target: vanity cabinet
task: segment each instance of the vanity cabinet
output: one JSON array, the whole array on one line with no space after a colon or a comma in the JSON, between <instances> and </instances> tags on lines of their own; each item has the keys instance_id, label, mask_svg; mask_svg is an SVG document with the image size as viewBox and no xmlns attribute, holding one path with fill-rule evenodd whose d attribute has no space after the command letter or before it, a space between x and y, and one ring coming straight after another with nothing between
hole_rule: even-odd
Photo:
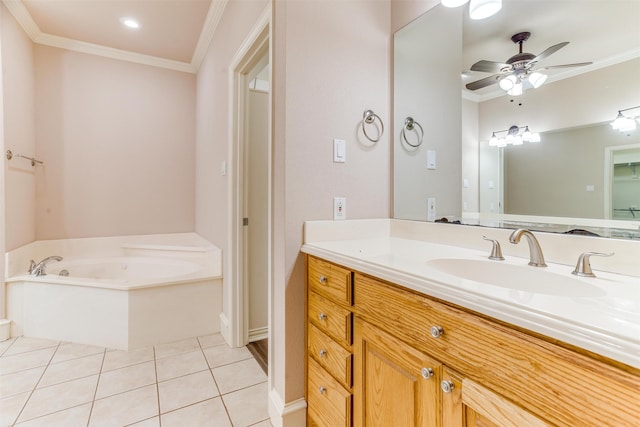
<instances>
[{"instance_id":1,"label":"vanity cabinet","mask_svg":"<svg viewBox=\"0 0 640 427\"><path fill-rule=\"evenodd\" d=\"M640 371L527 331L373 277L308 256L307 393L309 425L330 426L423 426L427 427L476 426L480 427L529 426L640 426ZM348 299L340 300L319 290L318 271L338 271L350 288ZM326 318L324 330L320 327L319 298L337 307L335 331ZM332 342L345 352L331 350L333 357L320 356L320 350L330 347ZM325 335L318 338L316 328ZM325 383L319 384L317 377L323 378Z\"/></svg>"}]
</instances>

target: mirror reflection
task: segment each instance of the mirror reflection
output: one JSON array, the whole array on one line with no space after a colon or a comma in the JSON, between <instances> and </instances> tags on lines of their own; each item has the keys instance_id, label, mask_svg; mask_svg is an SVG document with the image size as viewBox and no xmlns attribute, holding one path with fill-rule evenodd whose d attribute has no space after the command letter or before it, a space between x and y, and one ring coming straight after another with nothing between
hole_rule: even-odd
<instances>
[{"instance_id":1,"label":"mirror reflection","mask_svg":"<svg viewBox=\"0 0 640 427\"><path fill-rule=\"evenodd\" d=\"M552 8L539 1L504 1L501 11L487 20L471 21L465 8L451 9L438 5L396 33L394 40L394 217L414 220L455 219L500 225L504 219L541 223L563 223L574 227L590 225L638 229L640 225L640 183L634 171L640 138L640 121L635 129L621 132L610 125L621 110L640 105L640 24L640 1L554 1ZM506 136L511 127L519 128L520 139L525 129L540 134L540 143L521 141L498 148L491 138L494 134ZM404 129L410 143L417 136L403 128L407 116L421 124L424 130L424 143L417 147L408 145L400 138ZM520 96L500 81L508 76L523 84ZM513 41L512 36L526 32L530 34L523 43ZM531 77L534 72L545 75L544 81L534 84ZM530 70L521 76L515 73L514 64ZM640 115L639 109L624 112L632 118Z\"/></svg>"}]
</instances>

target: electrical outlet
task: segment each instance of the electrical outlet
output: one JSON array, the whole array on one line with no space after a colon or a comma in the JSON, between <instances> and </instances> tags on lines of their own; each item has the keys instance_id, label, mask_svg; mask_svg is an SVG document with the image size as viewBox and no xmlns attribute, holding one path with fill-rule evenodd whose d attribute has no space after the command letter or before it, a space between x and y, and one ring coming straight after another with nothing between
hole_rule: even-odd
<instances>
[{"instance_id":1,"label":"electrical outlet","mask_svg":"<svg viewBox=\"0 0 640 427\"><path fill-rule=\"evenodd\" d=\"M436 217L436 199L434 198L428 198L427 205L427 220L432 222L435 221Z\"/></svg>"},{"instance_id":2,"label":"electrical outlet","mask_svg":"<svg viewBox=\"0 0 640 427\"><path fill-rule=\"evenodd\" d=\"M336 220L342 220L346 219L346 198L344 197L334 197L334 204L333 202L334 212L333 219Z\"/></svg>"}]
</instances>

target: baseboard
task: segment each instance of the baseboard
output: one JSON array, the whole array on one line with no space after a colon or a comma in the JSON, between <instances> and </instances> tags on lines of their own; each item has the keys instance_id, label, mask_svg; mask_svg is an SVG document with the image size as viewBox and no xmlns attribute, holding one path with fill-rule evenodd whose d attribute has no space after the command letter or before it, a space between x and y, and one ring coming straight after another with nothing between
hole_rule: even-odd
<instances>
[{"instance_id":1,"label":"baseboard","mask_svg":"<svg viewBox=\"0 0 640 427\"><path fill-rule=\"evenodd\" d=\"M296 400L285 404L279 394L274 388L269 393L269 415L273 427L306 427L306 401L302 398Z\"/></svg>"},{"instance_id":2,"label":"baseboard","mask_svg":"<svg viewBox=\"0 0 640 427\"><path fill-rule=\"evenodd\" d=\"M257 341L268 338L268 327L261 327L263 328L258 328L250 330L249 329L248 336L248 341L251 342Z\"/></svg>"},{"instance_id":3,"label":"baseboard","mask_svg":"<svg viewBox=\"0 0 640 427\"><path fill-rule=\"evenodd\" d=\"M227 345L231 346L231 340L229 335L230 333L229 328L229 324L228 319L224 313L225 312L221 312L219 316L220 320L220 333L223 337Z\"/></svg>"}]
</instances>

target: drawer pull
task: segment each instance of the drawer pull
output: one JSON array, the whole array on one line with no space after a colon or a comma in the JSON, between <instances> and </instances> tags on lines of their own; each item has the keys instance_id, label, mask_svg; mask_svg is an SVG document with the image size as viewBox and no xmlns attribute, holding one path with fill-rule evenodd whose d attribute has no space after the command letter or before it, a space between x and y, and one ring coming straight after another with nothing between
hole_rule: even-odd
<instances>
[{"instance_id":1,"label":"drawer pull","mask_svg":"<svg viewBox=\"0 0 640 427\"><path fill-rule=\"evenodd\" d=\"M328 278L325 276L321 275L320 277L319 275L319 282L323 284L327 283L328 282Z\"/></svg>"},{"instance_id":2,"label":"drawer pull","mask_svg":"<svg viewBox=\"0 0 640 427\"><path fill-rule=\"evenodd\" d=\"M319 393L321 394L325 394L327 390L327 388L323 386L320 386L318 389Z\"/></svg>"},{"instance_id":3,"label":"drawer pull","mask_svg":"<svg viewBox=\"0 0 640 427\"><path fill-rule=\"evenodd\" d=\"M434 372L432 368L422 368L421 370L421 374L424 379L428 379L432 377L434 374Z\"/></svg>"},{"instance_id":4,"label":"drawer pull","mask_svg":"<svg viewBox=\"0 0 640 427\"><path fill-rule=\"evenodd\" d=\"M325 349L321 349L319 352L319 357L321 357L321 358L326 356L327 354L327 350Z\"/></svg>"},{"instance_id":5,"label":"drawer pull","mask_svg":"<svg viewBox=\"0 0 640 427\"><path fill-rule=\"evenodd\" d=\"M452 391L455 387L452 381L446 380L445 380L441 382L441 388L443 392L447 393L451 393Z\"/></svg>"},{"instance_id":6,"label":"drawer pull","mask_svg":"<svg viewBox=\"0 0 640 427\"><path fill-rule=\"evenodd\" d=\"M431 336L434 338L438 338L442 335L444 334L444 329L440 326L432 326L430 329Z\"/></svg>"},{"instance_id":7,"label":"drawer pull","mask_svg":"<svg viewBox=\"0 0 640 427\"><path fill-rule=\"evenodd\" d=\"M323 313L319 313L318 317L320 321L328 320L326 319L328 318L327 314Z\"/></svg>"}]
</instances>

